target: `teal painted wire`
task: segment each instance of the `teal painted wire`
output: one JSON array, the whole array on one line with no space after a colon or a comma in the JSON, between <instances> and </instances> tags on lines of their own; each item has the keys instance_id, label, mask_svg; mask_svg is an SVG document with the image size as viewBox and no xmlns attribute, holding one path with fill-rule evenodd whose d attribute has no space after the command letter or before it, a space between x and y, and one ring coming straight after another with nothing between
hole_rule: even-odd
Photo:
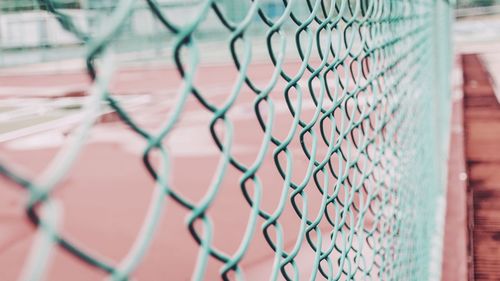
<instances>
[{"instance_id":1,"label":"teal painted wire","mask_svg":"<svg viewBox=\"0 0 500 281\"><path fill-rule=\"evenodd\" d=\"M25 212L39 230L40 242L31 249L35 256L25 269L26 276L42 274L49 265L37 262L47 256L56 243L83 262L108 273L112 280L131 279L147 252L161 220L167 197L187 210L186 227L200 248L191 279L204 280L210 259L221 262L220 275L222 279L245 280L244 259L259 228L274 255L269 280L299 280L305 271L310 271L309 280L427 280L432 278L434 228L439 228L434 218L440 216L437 198L443 194L442 180L444 152L441 148L443 125L438 129L432 124L447 113L435 109L446 108L448 85L443 72L449 71L449 56L445 55L448 37L439 35L437 24L449 25L437 20L451 8L439 0L354 0L282 0L282 13L273 19L264 12L265 0L237 0L250 5L242 18L237 21L224 9L224 1L205 0L190 9L197 15L184 25L174 23L157 0L118 0L98 32L85 32L71 16L57 8L57 0L38 0L62 26L85 44L88 74L94 83L85 109L85 117L72 137L40 176L32 180L22 176L6 163L0 162L0 173L28 190L30 199ZM119 262L114 263L63 236L55 226L57 215L51 206L51 195L74 164L98 115L102 102L107 102L129 128L144 140L143 162L150 175L156 182L146 216L131 248ZM147 8L173 40L171 57L182 80L173 109L157 133L140 126L107 88L113 74L113 46L131 15L140 3ZM219 164L203 197L197 202L190 201L170 187L172 167L170 152L162 144L186 112L185 107L189 97L195 98L211 115L209 129L215 145L219 150ZM211 14L230 35L226 39L237 76L227 97L220 105L212 104L193 80L199 65L199 34ZM215 202L228 169L238 170L240 191L251 209L245 231L236 250L230 254L214 245L215 226L207 212ZM245 86L255 94L252 105L263 136L253 163L245 165L232 150L234 138L233 122L228 115ZM260 88L248 73L252 63L252 29L258 20L267 28L263 34L273 72L264 86ZM268 152L272 152L276 176L283 179L277 206L269 213L260 208L266 186L260 173ZM288 205L297 216L298 231L292 244L285 247L284 229L280 221ZM275 133L277 102L285 103L291 121L283 139ZM298 69L293 73L284 69L290 40L295 42ZM308 159L301 178L293 174L297 151ZM307 268L296 260L306 247L315 253ZM309 198L313 189L322 196L316 213L311 212ZM315 107L309 120L304 119L306 94L310 97ZM150 159L154 150L160 154L160 168L153 167ZM51 212L37 216L38 205ZM214 129L223 124L223 137ZM177 214L167 212L166 219ZM293 147L294 142L301 143L299 148ZM319 64L312 60L319 57Z\"/></svg>"}]
</instances>

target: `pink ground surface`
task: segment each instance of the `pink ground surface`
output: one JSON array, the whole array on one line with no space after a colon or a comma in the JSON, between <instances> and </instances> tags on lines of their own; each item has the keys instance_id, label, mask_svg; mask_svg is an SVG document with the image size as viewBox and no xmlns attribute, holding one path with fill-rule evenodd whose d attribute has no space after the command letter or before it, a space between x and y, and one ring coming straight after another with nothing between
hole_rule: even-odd
<instances>
[{"instance_id":1,"label":"pink ground surface","mask_svg":"<svg viewBox=\"0 0 500 281\"><path fill-rule=\"evenodd\" d=\"M57 187L53 195L63 206L62 233L99 256L116 262L121 260L130 249L146 213L154 183L144 168L141 157L147 143L110 114L92 129L90 137L70 173ZM201 199L211 182L220 154L209 133L210 113L191 96L179 122L164 142L172 158L171 184L172 188L195 203ZM140 280L156 280L167 276L173 280L188 280L193 271L199 247L190 235L184 221L190 213L168 198L161 223L149 251L133 276ZM181 82L177 73L170 68L155 68L150 70L138 69L119 70L110 87L113 94L125 99L132 95L145 97L144 102L128 107L130 113L140 125L153 131L162 125L175 105L175 97ZM0 280L16 280L20 275L33 241L35 229L26 218L23 209L28 197L24 190L0 176ZM251 209L244 199L238 184L241 173L230 167L218 195L208 213L214 222L214 245L228 253L234 253L240 244ZM0 143L0 156L3 161L33 179L43 171L65 141L72 125L64 125L46 131L28 135ZM84 74L76 72L55 74L5 75L0 77L0 94L3 99L24 97L28 100L33 97L76 96L88 89L90 82ZM252 104L256 96L245 86L229 115L234 127L233 155L248 166L255 160L263 135L256 119ZM237 73L224 66L208 66L199 68L195 83L210 102L221 105L228 96ZM104 273L88 266L60 248L56 248L55 255L48 268L47 280L93 280L105 277ZM249 280L268 280L274 254L265 241L261 231L257 228L254 240L242 263ZM276 208L283 183L272 161L272 146L259 173L264 185L263 209L270 212ZM274 135L283 140L291 125L292 119L282 98L275 100L276 112ZM299 219L288 204L280 221L284 229L287 249L293 246L299 225ZM292 146L294 162L293 178L297 183L303 179L308 161L300 148L297 136ZM255 65L250 68L250 76L262 86L270 79L272 69L266 65ZM307 186L310 218L316 217L321 197L315 186ZM314 255L305 249L297 260L303 269L301 275L308 278ZM310 98L305 96L301 118L306 121L311 118L315 108ZM222 264L210 259L206 280L215 280ZM323 158L327 147L320 141L317 159ZM290 65L286 68L296 69L297 65ZM270 96L283 94L273 91Z\"/></svg>"}]
</instances>

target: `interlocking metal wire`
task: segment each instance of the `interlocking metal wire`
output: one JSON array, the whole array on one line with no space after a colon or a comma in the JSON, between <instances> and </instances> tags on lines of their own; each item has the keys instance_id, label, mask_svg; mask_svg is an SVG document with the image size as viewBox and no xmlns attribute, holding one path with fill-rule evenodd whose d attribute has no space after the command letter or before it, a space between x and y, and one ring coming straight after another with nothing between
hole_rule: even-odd
<instances>
[{"instance_id":1,"label":"interlocking metal wire","mask_svg":"<svg viewBox=\"0 0 500 281\"><path fill-rule=\"evenodd\" d=\"M46 269L46 257L57 245L84 263L107 273L115 280L131 279L149 248L166 196L190 212L185 226L199 245L199 252L192 280L203 280L209 259L221 261L220 277L225 280L244 280L245 270L241 263L256 232L260 231L275 254L270 279L298 280L303 270L295 260L306 247L314 251L310 280L426 280L438 278L439 270L433 269L433 263L439 263L439 238L441 226L445 150L443 145L446 128L446 99L448 56L442 53L442 46L447 44L448 35L441 33L448 24L446 2L438 0L286 0L279 2L280 12L270 17L262 8L267 1L243 1L249 8L240 12L241 17L230 15L222 1L205 0L192 3L197 16L183 24L174 23L157 0L121 0L112 5L100 29L90 32L81 27L52 0L39 0L40 5L86 45L87 72L93 83L84 111L86 117L40 176L34 179L24 178L11 169L8 163L0 163L0 173L27 189L30 197L25 211L29 220L39 228L38 239L26 264L25 279L34 280ZM137 239L127 255L118 264L104 259L64 236L56 228L62 214L51 195L72 166L101 110L102 100L114 109L125 124L145 141L143 163L156 185L152 202ZM160 131L154 132L140 126L108 89L113 73L113 46L134 8L139 2L143 3L163 26L163 32L172 38L171 56L183 83L177 94L177 103ZM220 154L219 164L202 200L194 203L171 187L172 170L170 153L162 141L173 131L183 113L188 97L194 97L211 115L209 131ZM230 67L239 72L223 104L213 104L195 82L194 76L199 65L199 30L210 13L230 35L220 41L227 41L233 62ZM240 171L239 188L251 209L246 230L236 251L231 253L219 249L212 243L214 227L207 212L216 198L228 169ZM263 136L253 163L247 165L232 152L234 123L228 115L245 86L255 94L253 101L254 117L260 125ZM266 38L267 60L275 67L265 86L259 85L248 74L253 50L249 31L256 22L267 26L265 32L257 35ZM294 208L300 230L292 248L285 246L280 218L287 206ZM284 180L283 186L265 186L260 172L267 152L274 154L275 174ZM284 138L274 133L277 101L283 101L293 122ZM261 209L263 190L281 188L281 198L273 212ZM298 151L309 159L301 181L292 176L295 155ZM290 45L296 48L298 71L286 71L283 66L287 59L285 49ZM317 214L307 214L308 198L313 191L320 194L321 202ZM301 113L306 96L314 102L313 114L307 118ZM161 160L159 166L152 164L151 153L159 153ZM299 141L301 147L293 147L292 143Z\"/></svg>"}]
</instances>

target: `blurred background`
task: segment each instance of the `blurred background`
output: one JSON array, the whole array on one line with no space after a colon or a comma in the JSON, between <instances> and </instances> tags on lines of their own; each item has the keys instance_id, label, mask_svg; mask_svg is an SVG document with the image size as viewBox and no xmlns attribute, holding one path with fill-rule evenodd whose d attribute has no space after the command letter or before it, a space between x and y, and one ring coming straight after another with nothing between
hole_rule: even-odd
<instances>
[{"instance_id":1,"label":"blurred background","mask_svg":"<svg viewBox=\"0 0 500 281\"><path fill-rule=\"evenodd\" d=\"M30 63L53 62L81 57L84 50L83 45L73 36L64 31L58 24L56 19L43 11L47 9L36 0L1 0L0 5L0 67L8 67ZM484 43L496 40L500 37L500 0L459 0L456 4L455 40L459 51L477 48L485 48ZM128 56L128 59L139 60L143 62L156 57L159 53L164 52L165 41L169 39L167 33L163 32L160 23L154 20L152 15L147 9L145 1L139 1L131 18L124 29L120 39L115 45L115 50L122 53L136 52L134 56ZM57 8L62 9L73 17L84 31L95 30L103 11L112 9L114 1L110 0L59 0ZM193 10L185 7L191 7L201 1L195 0L164 0L159 2L164 8L168 7L175 22L181 23L186 14ZM200 30L198 35L202 42L209 44L226 35L226 31L215 18L209 18ZM247 8L230 0L218 0L219 4L235 19L241 18L245 15ZM283 6L276 0L265 0L262 6L266 13L271 17L282 13ZM266 30L259 20L252 26L253 32L262 33Z\"/></svg>"}]
</instances>

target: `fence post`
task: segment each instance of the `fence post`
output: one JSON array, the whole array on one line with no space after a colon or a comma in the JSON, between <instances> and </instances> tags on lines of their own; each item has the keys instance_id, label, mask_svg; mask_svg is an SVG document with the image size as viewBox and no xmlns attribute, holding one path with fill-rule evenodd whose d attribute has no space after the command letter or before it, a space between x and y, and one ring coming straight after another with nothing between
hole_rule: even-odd
<instances>
[{"instance_id":1,"label":"fence post","mask_svg":"<svg viewBox=\"0 0 500 281\"><path fill-rule=\"evenodd\" d=\"M453 53L451 41L451 25L453 13L454 0L435 0L435 9L433 17L433 62L431 66L434 80L433 87L433 108L435 148L437 169L436 190L435 192L436 204L435 232L433 236L431 257L429 271L429 280L441 280L441 273L443 253L444 226L446 211L447 171L447 163L449 147L451 104L451 96L450 77Z\"/></svg>"}]
</instances>

